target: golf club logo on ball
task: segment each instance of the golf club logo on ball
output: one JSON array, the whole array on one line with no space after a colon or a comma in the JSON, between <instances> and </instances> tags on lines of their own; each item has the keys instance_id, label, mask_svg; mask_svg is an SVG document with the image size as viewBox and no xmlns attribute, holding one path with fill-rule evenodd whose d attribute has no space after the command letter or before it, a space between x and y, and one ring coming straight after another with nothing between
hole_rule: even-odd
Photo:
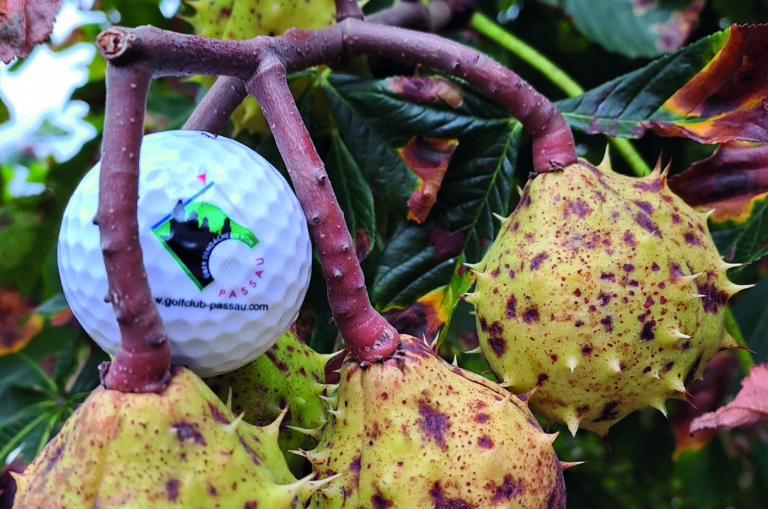
<instances>
[{"instance_id":1,"label":"golf club logo on ball","mask_svg":"<svg viewBox=\"0 0 768 509\"><path fill-rule=\"evenodd\" d=\"M209 264L211 253L218 244L227 240L236 240L252 248L259 242L253 232L234 221L219 206L203 201L196 201L215 184L210 182L197 193L186 200L178 200L172 211L151 227L152 232L200 290L214 282L214 276L211 272Z\"/></svg>"}]
</instances>

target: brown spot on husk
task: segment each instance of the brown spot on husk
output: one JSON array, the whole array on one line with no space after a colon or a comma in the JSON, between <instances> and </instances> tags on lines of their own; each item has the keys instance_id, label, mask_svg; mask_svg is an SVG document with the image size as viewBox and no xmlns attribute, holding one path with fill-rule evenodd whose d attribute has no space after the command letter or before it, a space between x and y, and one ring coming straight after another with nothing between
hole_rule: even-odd
<instances>
[{"instance_id":1,"label":"brown spot on husk","mask_svg":"<svg viewBox=\"0 0 768 509\"><path fill-rule=\"evenodd\" d=\"M523 485L522 480L515 481L510 474L506 474L503 479L503 482L499 485L493 484L492 488L494 492L493 503L496 504L504 500L510 500L523 492Z\"/></svg>"},{"instance_id":2,"label":"brown spot on husk","mask_svg":"<svg viewBox=\"0 0 768 509\"><path fill-rule=\"evenodd\" d=\"M451 499L447 498L439 481L435 481L429 492L430 497L432 500L434 509L474 509L472 505L460 499Z\"/></svg>"},{"instance_id":3,"label":"brown spot on husk","mask_svg":"<svg viewBox=\"0 0 768 509\"><path fill-rule=\"evenodd\" d=\"M230 420L222 413L219 410L212 402L208 402L208 404L211 414L215 421L224 424L229 424Z\"/></svg>"},{"instance_id":4,"label":"brown spot on husk","mask_svg":"<svg viewBox=\"0 0 768 509\"><path fill-rule=\"evenodd\" d=\"M165 488L167 500L173 502L178 498L179 492L179 484L180 484L178 479L170 479L165 484Z\"/></svg>"},{"instance_id":5,"label":"brown spot on husk","mask_svg":"<svg viewBox=\"0 0 768 509\"><path fill-rule=\"evenodd\" d=\"M487 340L487 344L496 355L500 357L506 352L507 348L507 341L500 332L499 334L491 334Z\"/></svg>"},{"instance_id":6,"label":"brown spot on husk","mask_svg":"<svg viewBox=\"0 0 768 509\"><path fill-rule=\"evenodd\" d=\"M203 436L194 426L194 425L186 421L180 421L172 424L172 426L176 429L178 441L191 440L198 444L205 445L207 444Z\"/></svg>"},{"instance_id":7,"label":"brown spot on husk","mask_svg":"<svg viewBox=\"0 0 768 509\"><path fill-rule=\"evenodd\" d=\"M273 349L269 349L264 354L280 372L286 373L290 371L290 367L285 362L278 358L277 358Z\"/></svg>"},{"instance_id":8,"label":"brown spot on husk","mask_svg":"<svg viewBox=\"0 0 768 509\"><path fill-rule=\"evenodd\" d=\"M371 499L372 509L386 509L390 507L393 507L394 503L390 500L386 499L381 492L377 488L377 493L372 496Z\"/></svg>"},{"instance_id":9,"label":"brown spot on husk","mask_svg":"<svg viewBox=\"0 0 768 509\"><path fill-rule=\"evenodd\" d=\"M608 316L604 317L600 322L603 326L606 332L611 332L613 331L613 327L612 316Z\"/></svg>"},{"instance_id":10,"label":"brown spot on husk","mask_svg":"<svg viewBox=\"0 0 768 509\"><path fill-rule=\"evenodd\" d=\"M417 420L423 440L434 440L442 450L446 448L445 435L448 431L450 427L448 416L440 412L436 409L432 407L425 401L419 401L419 413L421 418Z\"/></svg>"},{"instance_id":11,"label":"brown spot on husk","mask_svg":"<svg viewBox=\"0 0 768 509\"><path fill-rule=\"evenodd\" d=\"M690 245L699 246L701 243L698 237L692 232L686 232L684 235L684 240Z\"/></svg>"},{"instance_id":12,"label":"brown spot on husk","mask_svg":"<svg viewBox=\"0 0 768 509\"><path fill-rule=\"evenodd\" d=\"M617 408L620 402L616 401L610 401L603 406L600 416L596 419L593 420L593 422L600 422L604 421L613 420L618 417L618 413Z\"/></svg>"},{"instance_id":13,"label":"brown spot on husk","mask_svg":"<svg viewBox=\"0 0 768 509\"><path fill-rule=\"evenodd\" d=\"M515 305L516 307L516 300L515 295L511 294L507 300L506 307L506 318L515 318L516 316Z\"/></svg>"},{"instance_id":14,"label":"brown spot on husk","mask_svg":"<svg viewBox=\"0 0 768 509\"><path fill-rule=\"evenodd\" d=\"M652 214L653 208L652 204L650 202L637 200L638 201L634 201L635 205L636 205L644 212L648 215L650 216Z\"/></svg>"},{"instance_id":15,"label":"brown spot on husk","mask_svg":"<svg viewBox=\"0 0 768 509\"><path fill-rule=\"evenodd\" d=\"M491 439L488 435L482 435L482 436L478 438L478 442L477 443L478 447L486 449L492 449L494 445L493 441Z\"/></svg>"},{"instance_id":16,"label":"brown spot on husk","mask_svg":"<svg viewBox=\"0 0 768 509\"><path fill-rule=\"evenodd\" d=\"M546 252L542 252L538 254L531 260L531 262L530 266L531 270L538 270L540 266L541 263L548 258L548 254Z\"/></svg>"},{"instance_id":17,"label":"brown spot on husk","mask_svg":"<svg viewBox=\"0 0 768 509\"><path fill-rule=\"evenodd\" d=\"M725 305L728 299L728 294L724 291L718 290L716 286L709 282L703 284L697 283L698 294L702 295L701 300L704 311L708 313L717 313L720 308Z\"/></svg>"},{"instance_id":18,"label":"brown spot on husk","mask_svg":"<svg viewBox=\"0 0 768 509\"><path fill-rule=\"evenodd\" d=\"M476 413L474 420L479 423L484 423L488 421L490 417L490 415L485 413L478 413L477 415Z\"/></svg>"},{"instance_id":19,"label":"brown spot on husk","mask_svg":"<svg viewBox=\"0 0 768 509\"><path fill-rule=\"evenodd\" d=\"M523 321L527 323L531 323L539 320L540 316L537 308L533 307L525 310L523 314Z\"/></svg>"},{"instance_id":20,"label":"brown spot on husk","mask_svg":"<svg viewBox=\"0 0 768 509\"><path fill-rule=\"evenodd\" d=\"M645 230L657 237L661 238L661 233L657 226L653 221L650 216L642 212L638 212L635 216L634 219L637 224Z\"/></svg>"},{"instance_id":21,"label":"brown spot on husk","mask_svg":"<svg viewBox=\"0 0 768 509\"><path fill-rule=\"evenodd\" d=\"M640 339L643 341L647 341L655 339L655 331L654 331L656 324L656 320L650 320L644 323L640 335Z\"/></svg>"},{"instance_id":22,"label":"brown spot on husk","mask_svg":"<svg viewBox=\"0 0 768 509\"><path fill-rule=\"evenodd\" d=\"M581 218L585 217L587 214L591 213L593 209L584 201L580 199L576 199L576 200L569 202L565 209L563 216L565 219L569 216L574 214Z\"/></svg>"},{"instance_id":23,"label":"brown spot on husk","mask_svg":"<svg viewBox=\"0 0 768 509\"><path fill-rule=\"evenodd\" d=\"M663 183L660 179L644 180L639 179L633 183L633 187L642 191L657 192L663 189Z\"/></svg>"}]
</instances>

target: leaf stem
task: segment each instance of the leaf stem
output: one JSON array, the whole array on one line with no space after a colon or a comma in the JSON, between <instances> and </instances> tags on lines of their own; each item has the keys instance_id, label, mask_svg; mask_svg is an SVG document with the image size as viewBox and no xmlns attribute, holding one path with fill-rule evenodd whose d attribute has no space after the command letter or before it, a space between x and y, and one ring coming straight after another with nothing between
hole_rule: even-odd
<instances>
[{"instance_id":1,"label":"leaf stem","mask_svg":"<svg viewBox=\"0 0 768 509\"><path fill-rule=\"evenodd\" d=\"M481 13L476 12L471 19L471 26L480 33L503 47L523 60L541 73L570 97L574 97L584 93L584 89L558 66L538 51L503 28ZM651 169L645 162L627 138L608 137L609 142L622 156L637 176L644 176L651 173Z\"/></svg>"},{"instance_id":2,"label":"leaf stem","mask_svg":"<svg viewBox=\"0 0 768 509\"><path fill-rule=\"evenodd\" d=\"M725 329L734 339L738 343L746 348L748 348L747 342L742 333L731 309L728 305L725 312ZM743 373L748 375L755 363L750 350L738 348L735 353Z\"/></svg>"}]
</instances>

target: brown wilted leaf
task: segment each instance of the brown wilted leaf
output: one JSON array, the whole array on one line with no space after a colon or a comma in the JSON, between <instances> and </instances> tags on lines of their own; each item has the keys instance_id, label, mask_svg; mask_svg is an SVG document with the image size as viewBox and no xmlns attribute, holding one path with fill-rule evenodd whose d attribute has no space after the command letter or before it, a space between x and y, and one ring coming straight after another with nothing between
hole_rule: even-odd
<instances>
[{"instance_id":1,"label":"brown wilted leaf","mask_svg":"<svg viewBox=\"0 0 768 509\"><path fill-rule=\"evenodd\" d=\"M651 26L651 31L660 35L655 45L661 52L669 52L680 49L698 24L700 15L705 5L704 0L693 0L685 7L679 10L672 11L667 22L655 24ZM644 11L649 6L649 2L642 0L633 0L633 7L637 15Z\"/></svg>"},{"instance_id":2,"label":"brown wilted leaf","mask_svg":"<svg viewBox=\"0 0 768 509\"><path fill-rule=\"evenodd\" d=\"M666 101L660 110L678 119L673 121L665 120L655 120L651 122L652 131L664 136L684 136L703 143L718 143L734 140L768 142L768 111L765 106L768 96L765 84L768 77L768 25L732 25L727 32L727 41L712 60L697 74Z\"/></svg>"},{"instance_id":3,"label":"brown wilted leaf","mask_svg":"<svg viewBox=\"0 0 768 509\"><path fill-rule=\"evenodd\" d=\"M463 102L463 93L459 85L454 82L442 77L413 77L399 76L387 79L387 87L393 92L403 95L406 101L413 103L423 102L428 103L434 103L441 99L453 108L457 108L461 106Z\"/></svg>"},{"instance_id":4,"label":"brown wilted leaf","mask_svg":"<svg viewBox=\"0 0 768 509\"><path fill-rule=\"evenodd\" d=\"M742 388L733 401L715 411L703 415L693 420L690 427L690 433L709 428L723 427L727 428L762 426L768 424L768 363L764 363L753 366L748 376L741 381Z\"/></svg>"},{"instance_id":5,"label":"brown wilted leaf","mask_svg":"<svg viewBox=\"0 0 768 509\"><path fill-rule=\"evenodd\" d=\"M757 197L768 192L768 146L739 142L730 142L722 145L709 157L693 164L685 171L670 178L668 182L671 189L691 206L715 210L713 219L717 221L728 219L738 220L751 209L751 202Z\"/></svg>"},{"instance_id":6,"label":"brown wilted leaf","mask_svg":"<svg viewBox=\"0 0 768 509\"><path fill-rule=\"evenodd\" d=\"M33 306L16 291L0 288L0 356L12 354L22 349L42 328L44 320L40 314L36 313L27 314L32 310Z\"/></svg>"},{"instance_id":7,"label":"brown wilted leaf","mask_svg":"<svg viewBox=\"0 0 768 509\"><path fill-rule=\"evenodd\" d=\"M419 179L419 183L416 190L414 190L407 202L409 210L408 218L422 224L435 202L451 157L458 144L458 140L452 139L435 139L416 136L405 146L397 150L403 160Z\"/></svg>"},{"instance_id":8,"label":"brown wilted leaf","mask_svg":"<svg viewBox=\"0 0 768 509\"><path fill-rule=\"evenodd\" d=\"M11 509L13 506L13 502L16 491L16 482L11 473L22 473L26 466L22 461L15 460L4 466L0 472L0 509Z\"/></svg>"},{"instance_id":9,"label":"brown wilted leaf","mask_svg":"<svg viewBox=\"0 0 768 509\"><path fill-rule=\"evenodd\" d=\"M46 40L52 31L54 20L61 7L61 0L0 0L0 61L7 64L15 57L22 58L28 55L36 45Z\"/></svg>"}]
</instances>

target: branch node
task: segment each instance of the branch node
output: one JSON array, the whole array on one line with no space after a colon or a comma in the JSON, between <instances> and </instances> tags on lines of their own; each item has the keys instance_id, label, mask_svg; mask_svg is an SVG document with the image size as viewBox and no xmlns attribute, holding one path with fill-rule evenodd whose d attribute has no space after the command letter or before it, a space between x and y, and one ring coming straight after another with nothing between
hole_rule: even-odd
<instances>
[{"instance_id":1,"label":"branch node","mask_svg":"<svg viewBox=\"0 0 768 509\"><path fill-rule=\"evenodd\" d=\"M134 31L120 27L113 27L102 32L97 38L97 46L102 57L109 61L119 58L126 53L134 50L141 46L141 39Z\"/></svg>"}]
</instances>

